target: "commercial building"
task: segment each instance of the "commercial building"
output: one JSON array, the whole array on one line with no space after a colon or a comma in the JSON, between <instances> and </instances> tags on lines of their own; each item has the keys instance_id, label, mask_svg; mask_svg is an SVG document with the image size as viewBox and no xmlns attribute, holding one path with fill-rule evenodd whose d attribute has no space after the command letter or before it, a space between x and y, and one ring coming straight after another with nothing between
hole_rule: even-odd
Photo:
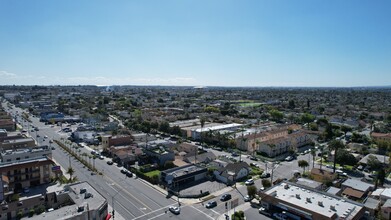
<instances>
[{"instance_id":1,"label":"commercial building","mask_svg":"<svg viewBox=\"0 0 391 220\"><path fill-rule=\"evenodd\" d=\"M207 171L207 169L203 167L192 164L184 166L170 169L161 172L161 183L171 188L184 185L188 183L194 182L202 180L206 177Z\"/></svg>"},{"instance_id":2,"label":"commercial building","mask_svg":"<svg viewBox=\"0 0 391 220\"><path fill-rule=\"evenodd\" d=\"M270 212L270 211L277 212L284 212L293 219L336 220L334 219L357 220L364 216L365 212L365 208L362 204L310 188L289 182L283 182L268 189L269 190L259 192L261 206Z\"/></svg>"}]
</instances>

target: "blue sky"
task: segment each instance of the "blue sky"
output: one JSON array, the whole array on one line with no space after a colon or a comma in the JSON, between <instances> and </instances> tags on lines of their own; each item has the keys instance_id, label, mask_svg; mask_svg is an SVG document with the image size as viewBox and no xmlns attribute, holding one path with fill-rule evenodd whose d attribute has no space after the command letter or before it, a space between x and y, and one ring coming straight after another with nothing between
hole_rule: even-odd
<instances>
[{"instance_id":1,"label":"blue sky","mask_svg":"<svg viewBox=\"0 0 391 220\"><path fill-rule=\"evenodd\" d=\"M391 1L385 0L374 1L348 0L269 0L239 1L220 0L132 1L66 0L60 1L0 0L0 85L12 84L21 85L152 85L255 86L364 86L391 85Z\"/></svg>"}]
</instances>

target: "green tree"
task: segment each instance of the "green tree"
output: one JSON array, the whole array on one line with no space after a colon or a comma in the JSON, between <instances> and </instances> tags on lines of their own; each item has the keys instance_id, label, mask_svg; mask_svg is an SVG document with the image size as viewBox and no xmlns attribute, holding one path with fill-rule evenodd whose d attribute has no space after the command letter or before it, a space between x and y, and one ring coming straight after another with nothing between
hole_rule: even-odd
<instances>
[{"instance_id":1,"label":"green tree","mask_svg":"<svg viewBox=\"0 0 391 220\"><path fill-rule=\"evenodd\" d=\"M264 188L268 188L271 187L271 181L267 179L262 179L262 185Z\"/></svg>"},{"instance_id":2,"label":"green tree","mask_svg":"<svg viewBox=\"0 0 391 220\"><path fill-rule=\"evenodd\" d=\"M293 109L295 108L295 104L294 100L289 100L288 108Z\"/></svg>"},{"instance_id":3,"label":"green tree","mask_svg":"<svg viewBox=\"0 0 391 220\"><path fill-rule=\"evenodd\" d=\"M345 149L340 149L338 153L336 161L342 166L347 165L352 165L352 166L356 165L358 161L357 160L354 156L354 155L349 152Z\"/></svg>"},{"instance_id":4,"label":"green tree","mask_svg":"<svg viewBox=\"0 0 391 220\"><path fill-rule=\"evenodd\" d=\"M386 174L384 168L380 168L378 172L377 173L377 178L376 178L378 182L378 183L381 187L384 183Z\"/></svg>"},{"instance_id":5,"label":"green tree","mask_svg":"<svg viewBox=\"0 0 391 220\"><path fill-rule=\"evenodd\" d=\"M283 114L283 113L275 109L273 109L269 111L269 113L271 116L273 121L277 121L278 122L282 120L284 115Z\"/></svg>"},{"instance_id":6,"label":"green tree","mask_svg":"<svg viewBox=\"0 0 391 220\"><path fill-rule=\"evenodd\" d=\"M313 150L312 148L310 152L313 158L312 164L312 168L314 168L314 165L316 157L316 149L313 148Z\"/></svg>"},{"instance_id":7,"label":"green tree","mask_svg":"<svg viewBox=\"0 0 391 220\"><path fill-rule=\"evenodd\" d=\"M370 168L371 166L371 169L376 170L380 169L382 166L381 162L377 159L378 158L372 155L369 155L368 157L367 164Z\"/></svg>"},{"instance_id":8,"label":"green tree","mask_svg":"<svg viewBox=\"0 0 391 220\"><path fill-rule=\"evenodd\" d=\"M307 113L305 113L301 115L300 120L303 124L307 124L307 129L309 129L309 127L310 123L314 121L315 120L315 116L311 114Z\"/></svg>"},{"instance_id":9,"label":"green tree","mask_svg":"<svg viewBox=\"0 0 391 220\"><path fill-rule=\"evenodd\" d=\"M247 186L247 193L250 197L254 198L257 192L257 187L254 185L249 185L251 186Z\"/></svg>"},{"instance_id":10,"label":"green tree","mask_svg":"<svg viewBox=\"0 0 391 220\"><path fill-rule=\"evenodd\" d=\"M333 172L334 174L336 169L336 165L338 154L338 150L346 148L345 147L345 146L342 141L338 140L332 140L329 144L329 150L330 152L334 150L333 167Z\"/></svg>"},{"instance_id":11,"label":"green tree","mask_svg":"<svg viewBox=\"0 0 391 220\"><path fill-rule=\"evenodd\" d=\"M309 166L308 162L305 160L299 160L298 162L298 166L302 168L303 168L303 175L305 171L305 168Z\"/></svg>"},{"instance_id":12,"label":"green tree","mask_svg":"<svg viewBox=\"0 0 391 220\"><path fill-rule=\"evenodd\" d=\"M341 131L344 132L345 137L347 133L348 132L352 131L352 128L348 126L343 125L342 127L341 125Z\"/></svg>"}]
</instances>

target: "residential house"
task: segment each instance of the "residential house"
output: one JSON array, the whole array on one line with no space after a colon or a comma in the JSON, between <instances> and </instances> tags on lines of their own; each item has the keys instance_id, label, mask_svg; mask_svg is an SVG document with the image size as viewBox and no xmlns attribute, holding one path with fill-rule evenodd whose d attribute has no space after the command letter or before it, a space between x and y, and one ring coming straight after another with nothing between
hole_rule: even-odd
<instances>
[{"instance_id":1,"label":"residential house","mask_svg":"<svg viewBox=\"0 0 391 220\"><path fill-rule=\"evenodd\" d=\"M355 200L359 200L365 198L368 194L368 193L374 189L374 185L360 181L361 180L352 179L348 179L342 183L341 187L342 191L342 195L344 195L351 199Z\"/></svg>"},{"instance_id":2,"label":"residential house","mask_svg":"<svg viewBox=\"0 0 391 220\"><path fill-rule=\"evenodd\" d=\"M183 160L188 163L199 163L208 164L216 159L216 155L212 152L205 152L207 153L198 154L197 156L189 154L187 154Z\"/></svg>"},{"instance_id":3,"label":"residential house","mask_svg":"<svg viewBox=\"0 0 391 220\"><path fill-rule=\"evenodd\" d=\"M144 149L144 153L155 163L159 164L159 166L164 166L164 164L168 161L174 161L175 159L175 155L173 151L169 150L168 150L162 146L148 146L148 147Z\"/></svg>"},{"instance_id":4,"label":"residential house","mask_svg":"<svg viewBox=\"0 0 391 220\"><path fill-rule=\"evenodd\" d=\"M219 168L219 169L214 171L214 174L217 180L222 182L228 185L233 185L236 181L241 180L248 176L250 172L250 170L249 165L245 162L238 162L236 163L230 163L228 164L224 167Z\"/></svg>"},{"instance_id":5,"label":"residential house","mask_svg":"<svg viewBox=\"0 0 391 220\"><path fill-rule=\"evenodd\" d=\"M372 138L377 141L379 140L386 141L391 141L391 133L380 133L372 132L371 135Z\"/></svg>"}]
</instances>

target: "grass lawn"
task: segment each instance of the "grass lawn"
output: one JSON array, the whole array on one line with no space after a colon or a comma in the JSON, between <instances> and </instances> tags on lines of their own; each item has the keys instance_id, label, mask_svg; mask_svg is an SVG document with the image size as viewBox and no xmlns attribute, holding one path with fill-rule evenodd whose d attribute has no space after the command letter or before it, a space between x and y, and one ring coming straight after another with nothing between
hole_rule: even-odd
<instances>
[{"instance_id":1,"label":"grass lawn","mask_svg":"<svg viewBox=\"0 0 391 220\"><path fill-rule=\"evenodd\" d=\"M160 171L159 170L155 170L153 171L152 171L145 173L145 175L151 178L155 175L159 175L158 176L160 175Z\"/></svg>"}]
</instances>

